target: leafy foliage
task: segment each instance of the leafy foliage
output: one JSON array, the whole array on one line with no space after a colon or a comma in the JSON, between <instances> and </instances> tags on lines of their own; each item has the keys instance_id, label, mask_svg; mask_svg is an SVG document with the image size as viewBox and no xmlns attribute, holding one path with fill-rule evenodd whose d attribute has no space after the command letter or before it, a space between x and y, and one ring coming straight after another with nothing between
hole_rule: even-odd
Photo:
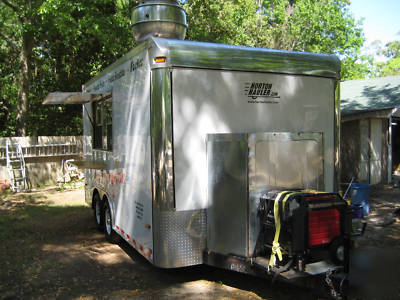
<instances>
[{"instance_id":1,"label":"leafy foliage","mask_svg":"<svg viewBox=\"0 0 400 300\"><path fill-rule=\"evenodd\" d=\"M185 6L188 17L189 29L187 39L193 40L237 45L252 46L258 46L257 40L258 32L258 22L257 7L255 1L251 0L239 0L235 1L217 0L210 1L188 0Z\"/></svg>"},{"instance_id":2,"label":"leafy foliage","mask_svg":"<svg viewBox=\"0 0 400 300\"><path fill-rule=\"evenodd\" d=\"M1 86L0 123L3 129L0 135L16 135L19 97L18 88L22 85L18 77L21 72L21 50L24 39L24 34L29 33L32 43L31 51L27 58L29 82L27 89L29 107L26 111L27 117L25 128L27 135L68 135L81 133L81 106L42 106L41 102L50 91L79 91L82 84L100 70L114 61L135 45L130 28L129 8L137 4L136 1L111 0L73 1L52 0L40 1L29 1L21 0L12 2L18 10L13 9L0 0L0 10L1 30L3 37L0 50L1 75L7 74L0 79Z\"/></svg>"},{"instance_id":3,"label":"leafy foliage","mask_svg":"<svg viewBox=\"0 0 400 300\"><path fill-rule=\"evenodd\" d=\"M27 135L69 135L81 133L81 108L77 106L42 106L41 102L50 91L79 91L83 83L120 57L135 45L130 27L130 11L140 1L126 0L93 0L89 1L37 0L0 0L0 136ZM189 25L188 38L194 40L298 51L333 53L339 55L343 62L342 78L354 78L358 76L368 76L372 59L360 56L360 49L364 40L362 30L348 10L349 0L187 0L182 2L187 10Z\"/></svg>"},{"instance_id":4,"label":"leafy foliage","mask_svg":"<svg viewBox=\"0 0 400 300\"><path fill-rule=\"evenodd\" d=\"M379 76L387 76L400 75L400 41L394 41L386 44L385 47L378 50L378 53L383 55L387 57L388 59L386 62L382 63L377 63L377 72Z\"/></svg>"},{"instance_id":5,"label":"leafy foliage","mask_svg":"<svg viewBox=\"0 0 400 300\"><path fill-rule=\"evenodd\" d=\"M347 78L351 77L355 74L368 74L368 67L369 59L360 56L360 49L364 42L364 38L360 22L356 22L354 18L349 11L349 0L256 0L240 0L236 1L218 0L209 1L193 0L187 0L185 7L188 12L189 30L189 39L196 40L288 50L336 54L344 61L342 77Z\"/></svg>"},{"instance_id":6,"label":"leafy foliage","mask_svg":"<svg viewBox=\"0 0 400 300\"><path fill-rule=\"evenodd\" d=\"M358 55L353 57L348 57L342 60L342 79L347 80L354 80L367 78L371 77L375 77L376 71L376 67L374 57L371 55Z\"/></svg>"},{"instance_id":7,"label":"leafy foliage","mask_svg":"<svg viewBox=\"0 0 400 300\"><path fill-rule=\"evenodd\" d=\"M13 35L12 26L15 14L9 12L4 6L0 4L0 18L2 22L0 24L0 136L11 136L15 134L16 125L15 114L11 113L16 110L16 101L18 92L17 90L16 79L13 75L18 72L17 64L16 60L18 56L18 49L20 46L18 40L9 40L4 37Z\"/></svg>"}]
</instances>

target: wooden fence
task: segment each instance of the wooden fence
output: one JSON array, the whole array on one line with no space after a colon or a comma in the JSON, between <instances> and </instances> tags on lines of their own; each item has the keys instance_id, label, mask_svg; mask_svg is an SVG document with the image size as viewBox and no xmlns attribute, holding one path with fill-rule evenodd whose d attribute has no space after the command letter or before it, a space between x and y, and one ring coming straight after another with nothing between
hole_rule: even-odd
<instances>
[{"instance_id":1,"label":"wooden fence","mask_svg":"<svg viewBox=\"0 0 400 300\"><path fill-rule=\"evenodd\" d=\"M6 165L6 141L13 145L17 143L21 145L25 160L28 185L33 188L38 186L55 183L63 174L63 162L70 159L80 159L83 155L83 151L82 136L67 136L63 137L49 136L42 136L38 137L24 137L0 138L0 179L5 179L10 180Z\"/></svg>"}]
</instances>

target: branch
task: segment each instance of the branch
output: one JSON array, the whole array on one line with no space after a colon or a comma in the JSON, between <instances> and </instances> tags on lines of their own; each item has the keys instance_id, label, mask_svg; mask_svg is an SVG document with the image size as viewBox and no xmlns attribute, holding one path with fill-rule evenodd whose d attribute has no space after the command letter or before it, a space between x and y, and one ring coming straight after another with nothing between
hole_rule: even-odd
<instances>
[{"instance_id":1,"label":"branch","mask_svg":"<svg viewBox=\"0 0 400 300\"><path fill-rule=\"evenodd\" d=\"M4 3L4 4L10 8L16 13L17 17L21 24L25 23L24 22L24 18L19 14L19 10L18 7L12 4L7 0L0 0L0 2Z\"/></svg>"},{"instance_id":2,"label":"branch","mask_svg":"<svg viewBox=\"0 0 400 300\"><path fill-rule=\"evenodd\" d=\"M0 0L2 2L7 6L11 8L14 12L18 13L18 9L17 6L16 6L12 4L7 0Z\"/></svg>"},{"instance_id":3,"label":"branch","mask_svg":"<svg viewBox=\"0 0 400 300\"><path fill-rule=\"evenodd\" d=\"M15 50L19 49L18 48L13 41L2 32L0 30L0 37L2 37L8 45L9 45Z\"/></svg>"}]
</instances>

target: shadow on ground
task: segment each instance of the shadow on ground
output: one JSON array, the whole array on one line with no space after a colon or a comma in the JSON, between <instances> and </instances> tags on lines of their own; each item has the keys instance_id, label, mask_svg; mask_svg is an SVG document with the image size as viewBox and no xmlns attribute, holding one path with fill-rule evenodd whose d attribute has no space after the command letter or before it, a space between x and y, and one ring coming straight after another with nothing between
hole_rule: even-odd
<instances>
[{"instance_id":1,"label":"shadow on ground","mask_svg":"<svg viewBox=\"0 0 400 300\"><path fill-rule=\"evenodd\" d=\"M371 189L370 204L371 210L370 215L366 218L367 226L364 236L357 239L352 254L350 280L352 287L351 291L353 295L357 295L357 299L400 299L400 219L395 213L400 207L400 189L389 185L385 186L376 186Z\"/></svg>"},{"instance_id":2,"label":"shadow on ground","mask_svg":"<svg viewBox=\"0 0 400 300\"><path fill-rule=\"evenodd\" d=\"M83 299L132 299L187 298L196 299L311 299L311 292L288 284L278 283L272 286L267 280L206 266L199 266L168 270L156 268L123 241L120 245L112 245L105 242L103 234L96 231L93 220L92 210L83 203L83 190L61 192L51 191L46 193L18 194L0 198L0 299L16 299L25 298L46 299L50 298Z\"/></svg>"},{"instance_id":3,"label":"shadow on ground","mask_svg":"<svg viewBox=\"0 0 400 300\"><path fill-rule=\"evenodd\" d=\"M106 243L103 234L97 231L94 225L92 210L83 203L84 195L82 190L59 192L53 190L37 193L0 196L0 299L19 299L23 298L46 299L50 298L81 299L156 299L162 298L185 299L314 299L312 291L284 283L272 284L267 280L211 267L205 265L176 269L160 269L153 266L125 242L115 245ZM364 237L357 242L358 246L353 252L351 279L351 299L400 299L399 284L400 247L399 238L400 223L397 217L394 222L386 226L379 226L371 220ZM371 199L372 215L376 217L385 216L400 207L400 190L384 190L373 194Z\"/></svg>"}]
</instances>

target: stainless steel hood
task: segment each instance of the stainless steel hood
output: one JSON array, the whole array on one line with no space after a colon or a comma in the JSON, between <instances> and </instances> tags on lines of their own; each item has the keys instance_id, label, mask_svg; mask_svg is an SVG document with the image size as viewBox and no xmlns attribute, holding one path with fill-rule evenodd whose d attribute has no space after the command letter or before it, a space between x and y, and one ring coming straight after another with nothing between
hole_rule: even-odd
<instances>
[{"instance_id":1,"label":"stainless steel hood","mask_svg":"<svg viewBox=\"0 0 400 300\"><path fill-rule=\"evenodd\" d=\"M133 9L132 16L132 21L135 39L138 43L144 40L150 36L183 40L185 37L188 25L187 26L186 14L185 10L179 5L178 1L172 0L148 0L146 1L142 1L137 7Z\"/></svg>"}]
</instances>

